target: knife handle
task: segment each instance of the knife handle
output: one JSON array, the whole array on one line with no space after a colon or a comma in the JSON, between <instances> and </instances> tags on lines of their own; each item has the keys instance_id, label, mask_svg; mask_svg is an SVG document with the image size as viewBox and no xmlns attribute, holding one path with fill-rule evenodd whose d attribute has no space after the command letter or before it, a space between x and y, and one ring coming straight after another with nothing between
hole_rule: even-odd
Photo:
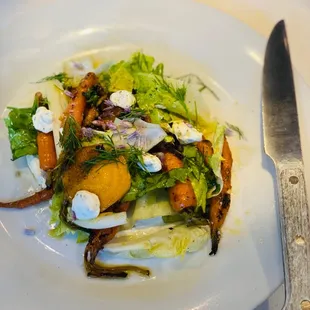
<instances>
[{"instance_id":1,"label":"knife handle","mask_svg":"<svg viewBox=\"0 0 310 310\"><path fill-rule=\"evenodd\" d=\"M289 310L306 309L310 309L310 217L305 184L304 169L302 161L297 161L288 163L284 162L277 165L277 171L279 183L278 196L279 194L279 201L280 221L282 233L282 244L285 276L286 296L286 301L284 309Z\"/></svg>"}]
</instances>

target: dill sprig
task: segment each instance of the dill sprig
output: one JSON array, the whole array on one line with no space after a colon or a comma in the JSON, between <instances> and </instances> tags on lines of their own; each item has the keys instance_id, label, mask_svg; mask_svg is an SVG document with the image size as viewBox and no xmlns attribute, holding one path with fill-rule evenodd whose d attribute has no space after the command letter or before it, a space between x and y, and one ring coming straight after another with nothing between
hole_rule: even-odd
<instances>
[{"instance_id":1,"label":"dill sprig","mask_svg":"<svg viewBox=\"0 0 310 310\"><path fill-rule=\"evenodd\" d=\"M216 93L208 86L206 85L200 77L194 74L187 74L176 78L179 80L181 80L189 84L191 83L196 83L199 87L198 91L201 92L205 90L208 90L214 97L216 99L219 101L220 99ZM194 79L194 82L193 81Z\"/></svg>"},{"instance_id":2,"label":"dill sprig","mask_svg":"<svg viewBox=\"0 0 310 310\"><path fill-rule=\"evenodd\" d=\"M142 109L138 107L133 107L135 108L130 108L132 109L128 112L125 112L125 111L120 114L119 118L123 120L127 120L140 118L147 115L148 112L144 109Z\"/></svg>"},{"instance_id":3,"label":"dill sprig","mask_svg":"<svg viewBox=\"0 0 310 310\"><path fill-rule=\"evenodd\" d=\"M64 125L64 129L62 134L60 134L60 137L59 142L62 147L64 152L69 154L74 153L80 148L82 147L82 144L79 135L81 131L81 127L79 125L72 116L68 116Z\"/></svg>"},{"instance_id":4,"label":"dill sprig","mask_svg":"<svg viewBox=\"0 0 310 310\"><path fill-rule=\"evenodd\" d=\"M55 191L61 190L62 179L61 179L63 174L75 160L76 151L82 147L82 144L79 136L81 129L79 125L72 116L68 116L64 125L64 129L62 134L60 134L59 144L62 146L63 150L58 160L57 165L52 173L52 178L55 183Z\"/></svg>"},{"instance_id":5,"label":"dill sprig","mask_svg":"<svg viewBox=\"0 0 310 310\"><path fill-rule=\"evenodd\" d=\"M238 127L234 125L227 122L226 123L227 128L231 130L232 131L236 132L238 135L240 140L243 139L244 139L244 134L242 130Z\"/></svg>"},{"instance_id":6,"label":"dill sprig","mask_svg":"<svg viewBox=\"0 0 310 310\"><path fill-rule=\"evenodd\" d=\"M83 92L83 96L84 96L88 105L95 107L98 105L99 101L103 94L103 90L101 86L102 85L96 84L88 89L86 92Z\"/></svg>"},{"instance_id":7,"label":"dill sprig","mask_svg":"<svg viewBox=\"0 0 310 310\"><path fill-rule=\"evenodd\" d=\"M45 77L38 81L37 83L40 83L48 81L56 80L63 84L68 82L69 78L70 79L66 73L62 72L60 72L60 73Z\"/></svg>"},{"instance_id":8,"label":"dill sprig","mask_svg":"<svg viewBox=\"0 0 310 310\"><path fill-rule=\"evenodd\" d=\"M98 155L84 162L82 165L85 171L89 172L94 166L99 164L99 169L108 164L113 163L122 162L120 157L124 157L126 160L130 174L134 175L139 167L139 163L143 168L144 166L142 157L143 151L133 146L128 145L128 148L117 148L114 143L110 136L104 136L104 142L101 148L97 148Z\"/></svg>"},{"instance_id":9,"label":"dill sprig","mask_svg":"<svg viewBox=\"0 0 310 310\"><path fill-rule=\"evenodd\" d=\"M178 87L173 85L173 84L168 82L165 78L157 76L156 75L155 80L155 81L162 91L166 92L172 96L181 106L184 110L189 121L191 121L189 114L188 108L185 102L186 94L187 90L186 85L182 84L182 86Z\"/></svg>"}]
</instances>

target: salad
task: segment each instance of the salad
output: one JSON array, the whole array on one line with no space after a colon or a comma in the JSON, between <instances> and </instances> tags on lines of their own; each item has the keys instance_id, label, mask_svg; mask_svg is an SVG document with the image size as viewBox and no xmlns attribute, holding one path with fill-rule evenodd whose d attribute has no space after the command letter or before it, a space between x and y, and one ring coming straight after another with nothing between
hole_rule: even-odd
<instances>
[{"instance_id":1,"label":"salad","mask_svg":"<svg viewBox=\"0 0 310 310\"><path fill-rule=\"evenodd\" d=\"M191 87L189 79L175 79L165 76L163 63L155 64L154 58L137 51L130 59L111 64L105 64L94 67L90 59L64 62L64 72L40 80L49 90L49 97L37 91L31 108L8 107L9 112L5 122L8 132L13 160L25 157L30 170L41 189L31 196L17 201L0 203L1 208L25 208L46 201L50 201L50 237L61 238L68 234L74 234L78 242L85 242L84 264L87 275L93 277L126 278L132 271L147 276L151 271L133 265L119 266L108 266L96 260L98 253L103 250L117 257L140 258L156 257L160 258L182 256L189 252L199 251L211 239L211 256L217 253L221 235L221 230L230 206L232 156L225 133L228 127L213 120L206 120L199 114L195 100L188 100L188 93Z\"/></svg>"}]
</instances>

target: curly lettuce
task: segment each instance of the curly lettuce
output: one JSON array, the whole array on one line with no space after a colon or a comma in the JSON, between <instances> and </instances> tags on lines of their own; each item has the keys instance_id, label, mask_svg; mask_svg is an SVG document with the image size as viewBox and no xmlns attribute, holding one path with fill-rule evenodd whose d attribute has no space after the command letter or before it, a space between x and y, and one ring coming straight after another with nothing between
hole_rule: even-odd
<instances>
[{"instance_id":1,"label":"curly lettuce","mask_svg":"<svg viewBox=\"0 0 310 310\"><path fill-rule=\"evenodd\" d=\"M62 221L61 222L60 216L59 216L63 201L64 201L64 193L62 192L58 192L53 195L52 202L50 207L51 215L50 219L49 224L52 227L49 231L49 236L55 238L61 238L65 236L65 235L76 234L77 239L76 240L77 243L83 243L88 241L89 234L83 231L77 230L73 230L66 225L67 224Z\"/></svg>"},{"instance_id":2,"label":"curly lettuce","mask_svg":"<svg viewBox=\"0 0 310 310\"><path fill-rule=\"evenodd\" d=\"M8 133L12 155L12 160L15 160L21 157L28 155L36 155L38 150L37 149L37 141L36 143L37 132L33 126L32 120L32 116L35 112L37 108L38 104L35 99L32 108L21 108L7 107L11 110L9 113L7 118L5 118L5 124L8 129Z\"/></svg>"}]
</instances>

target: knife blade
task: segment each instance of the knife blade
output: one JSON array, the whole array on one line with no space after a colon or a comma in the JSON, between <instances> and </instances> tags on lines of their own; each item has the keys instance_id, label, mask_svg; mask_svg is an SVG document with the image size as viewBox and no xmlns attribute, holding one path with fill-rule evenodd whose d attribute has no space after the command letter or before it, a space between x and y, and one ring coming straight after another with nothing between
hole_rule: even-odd
<instances>
[{"instance_id":1,"label":"knife blade","mask_svg":"<svg viewBox=\"0 0 310 310\"><path fill-rule=\"evenodd\" d=\"M310 213L307 200L299 127L293 73L285 24L283 20L276 24L270 35L266 48L263 72L263 84L262 109L264 144L266 154L270 156L274 163L276 168L278 190L279 212L282 242L286 295L285 309L309 309L301 307L310 306Z\"/></svg>"}]
</instances>

